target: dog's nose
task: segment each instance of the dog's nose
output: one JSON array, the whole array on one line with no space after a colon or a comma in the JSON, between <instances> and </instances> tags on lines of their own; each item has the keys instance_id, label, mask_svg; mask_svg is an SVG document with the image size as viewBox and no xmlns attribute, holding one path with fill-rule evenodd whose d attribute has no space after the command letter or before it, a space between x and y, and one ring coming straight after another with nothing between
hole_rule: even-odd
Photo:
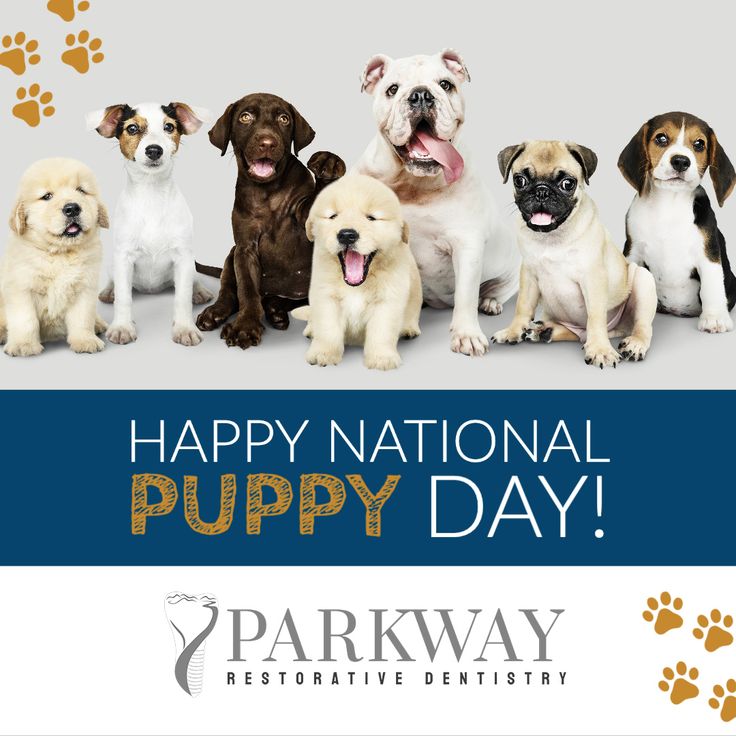
<instances>
[{"instance_id":1,"label":"dog's nose","mask_svg":"<svg viewBox=\"0 0 736 736\"><path fill-rule=\"evenodd\" d=\"M688 156L681 155L675 155L671 157L670 162L673 169L678 172L683 172L687 170L690 166L691 162Z\"/></svg>"},{"instance_id":2,"label":"dog's nose","mask_svg":"<svg viewBox=\"0 0 736 736\"><path fill-rule=\"evenodd\" d=\"M412 91L408 98L409 106L415 109L427 109L433 106L435 98L426 87L418 87Z\"/></svg>"},{"instance_id":3,"label":"dog's nose","mask_svg":"<svg viewBox=\"0 0 736 736\"><path fill-rule=\"evenodd\" d=\"M276 140L272 137L268 136L264 136L258 140L258 144L260 151L264 152L273 150L276 146Z\"/></svg>"},{"instance_id":4,"label":"dog's nose","mask_svg":"<svg viewBox=\"0 0 736 736\"><path fill-rule=\"evenodd\" d=\"M148 158L153 161L160 159L163 154L163 148L158 145L148 145L145 149L145 153Z\"/></svg>"},{"instance_id":5,"label":"dog's nose","mask_svg":"<svg viewBox=\"0 0 736 736\"><path fill-rule=\"evenodd\" d=\"M68 203L63 206L62 211L65 216L69 218L75 217L79 215L81 211L80 205L76 203Z\"/></svg>"},{"instance_id":6,"label":"dog's nose","mask_svg":"<svg viewBox=\"0 0 736 736\"><path fill-rule=\"evenodd\" d=\"M535 197L539 202L544 201L548 199L550 194L550 188L545 184L540 184L536 186L534 191Z\"/></svg>"},{"instance_id":7,"label":"dog's nose","mask_svg":"<svg viewBox=\"0 0 736 736\"><path fill-rule=\"evenodd\" d=\"M352 229L341 229L337 234L337 239L339 244L346 247L349 247L355 243L359 238L359 234L356 230Z\"/></svg>"}]
</instances>

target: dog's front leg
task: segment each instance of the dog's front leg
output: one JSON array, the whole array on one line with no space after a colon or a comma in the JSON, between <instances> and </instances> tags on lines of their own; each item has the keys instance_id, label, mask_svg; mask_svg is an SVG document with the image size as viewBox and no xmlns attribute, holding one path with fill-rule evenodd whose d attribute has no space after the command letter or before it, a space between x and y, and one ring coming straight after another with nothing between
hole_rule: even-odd
<instances>
[{"instance_id":1,"label":"dog's front leg","mask_svg":"<svg viewBox=\"0 0 736 736\"><path fill-rule=\"evenodd\" d=\"M65 321L67 333L67 341L71 349L77 353L95 353L104 349L104 343L95 333L95 326L97 318L96 311L96 295L94 289L89 289L82 292L74 303L69 307L65 316Z\"/></svg>"},{"instance_id":2,"label":"dog's front leg","mask_svg":"<svg viewBox=\"0 0 736 736\"><path fill-rule=\"evenodd\" d=\"M608 290L607 275L604 264L595 264L595 274L591 274L581 286L586 308L587 318L587 338L584 346L585 362L601 368L608 366L616 366L620 360L620 355L611 344L608 332Z\"/></svg>"},{"instance_id":3,"label":"dog's front leg","mask_svg":"<svg viewBox=\"0 0 736 736\"><path fill-rule=\"evenodd\" d=\"M202 341L202 336L194 323L192 315L192 299L195 264L188 249L182 253L178 253L173 263L175 292L174 297L174 315L172 333L173 342L186 346L196 346Z\"/></svg>"},{"instance_id":4,"label":"dog's front leg","mask_svg":"<svg viewBox=\"0 0 736 736\"><path fill-rule=\"evenodd\" d=\"M118 248L114 256L114 290L115 296L113 321L106 331L106 336L109 341L116 344L127 344L137 339L136 329L132 317L132 282L134 267L134 258L126 249Z\"/></svg>"},{"instance_id":5,"label":"dog's front leg","mask_svg":"<svg viewBox=\"0 0 736 736\"><path fill-rule=\"evenodd\" d=\"M310 317L308 326L311 332L312 341L306 355L306 359L309 364L322 366L335 365L341 362L344 351L345 330L344 319L338 303L330 298L318 299L310 308Z\"/></svg>"},{"instance_id":6,"label":"dog's front leg","mask_svg":"<svg viewBox=\"0 0 736 736\"><path fill-rule=\"evenodd\" d=\"M389 370L397 368L401 365L401 358L397 349L397 345L400 334L402 314L397 310L395 305L383 304L374 307L366 326L364 349L364 365L368 368L380 370Z\"/></svg>"},{"instance_id":7,"label":"dog's front leg","mask_svg":"<svg viewBox=\"0 0 736 736\"><path fill-rule=\"evenodd\" d=\"M491 341L499 343L516 344L524 341L530 325L534 319L540 296L540 292L537 280L525 265L521 266L519 288L514 318L508 328L495 332Z\"/></svg>"},{"instance_id":8,"label":"dog's front leg","mask_svg":"<svg viewBox=\"0 0 736 736\"><path fill-rule=\"evenodd\" d=\"M31 293L26 291L8 292L4 294L7 323L7 341L4 350L7 355L25 357L40 354L43 349L40 339L40 324Z\"/></svg>"},{"instance_id":9,"label":"dog's front leg","mask_svg":"<svg viewBox=\"0 0 736 736\"><path fill-rule=\"evenodd\" d=\"M225 325L221 332L221 338L225 340L228 346L236 346L244 349L258 345L261 341L264 330L262 321L264 314L260 293L260 285L261 267L257 252L254 247L238 247L234 256L234 269L239 310L232 322Z\"/></svg>"},{"instance_id":10,"label":"dog's front leg","mask_svg":"<svg viewBox=\"0 0 736 736\"><path fill-rule=\"evenodd\" d=\"M698 330L710 333L720 333L733 330L733 321L729 313L724 284L723 268L720 262L706 261L698 266L698 273L701 283L700 294L702 309L698 324Z\"/></svg>"},{"instance_id":11,"label":"dog's front leg","mask_svg":"<svg viewBox=\"0 0 736 736\"><path fill-rule=\"evenodd\" d=\"M477 313L480 285L483 244L469 241L465 243L457 244L453 247L452 259L455 275L455 283L454 306L451 327L451 350L470 356L482 356L488 350L488 339L481 330Z\"/></svg>"}]
</instances>

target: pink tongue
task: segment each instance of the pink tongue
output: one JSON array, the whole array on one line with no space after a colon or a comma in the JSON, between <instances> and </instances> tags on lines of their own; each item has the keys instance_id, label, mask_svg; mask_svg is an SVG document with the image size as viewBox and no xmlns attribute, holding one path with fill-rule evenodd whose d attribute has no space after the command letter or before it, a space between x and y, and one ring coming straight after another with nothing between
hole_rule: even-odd
<instances>
[{"instance_id":1,"label":"pink tongue","mask_svg":"<svg viewBox=\"0 0 736 736\"><path fill-rule=\"evenodd\" d=\"M364 274L365 256L354 250L349 249L344 253L345 274L345 278L348 284L355 286L361 284L364 278Z\"/></svg>"},{"instance_id":2,"label":"pink tongue","mask_svg":"<svg viewBox=\"0 0 736 736\"><path fill-rule=\"evenodd\" d=\"M462 176L464 165L463 159L451 143L434 137L424 130L418 130L414 132L414 137L432 158L442 166L447 184L451 184Z\"/></svg>"},{"instance_id":3,"label":"pink tongue","mask_svg":"<svg viewBox=\"0 0 736 736\"><path fill-rule=\"evenodd\" d=\"M268 177L272 175L274 171L274 167L272 162L267 160L257 160L252 164L251 168L253 172L256 176L263 177Z\"/></svg>"},{"instance_id":4,"label":"pink tongue","mask_svg":"<svg viewBox=\"0 0 736 736\"><path fill-rule=\"evenodd\" d=\"M544 226L548 225L552 223L553 219L552 215L545 213L540 212L534 214L530 219L531 224L539 226Z\"/></svg>"}]
</instances>

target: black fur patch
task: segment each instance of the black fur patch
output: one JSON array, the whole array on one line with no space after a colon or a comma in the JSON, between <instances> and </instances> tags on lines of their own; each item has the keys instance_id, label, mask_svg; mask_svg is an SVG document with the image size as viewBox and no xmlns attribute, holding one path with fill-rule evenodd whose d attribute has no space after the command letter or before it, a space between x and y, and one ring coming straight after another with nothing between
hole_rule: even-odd
<instances>
[{"instance_id":1,"label":"black fur patch","mask_svg":"<svg viewBox=\"0 0 736 736\"><path fill-rule=\"evenodd\" d=\"M176 121L177 129L179 133L183 133L183 127L177 116L176 112L176 108L172 101L167 105L162 105L161 108L164 114Z\"/></svg>"},{"instance_id":2,"label":"black fur patch","mask_svg":"<svg viewBox=\"0 0 736 736\"><path fill-rule=\"evenodd\" d=\"M116 127L115 135L118 139L121 136L125 126L125 122L135 116L137 111L126 104L124 108L121 116Z\"/></svg>"}]
</instances>

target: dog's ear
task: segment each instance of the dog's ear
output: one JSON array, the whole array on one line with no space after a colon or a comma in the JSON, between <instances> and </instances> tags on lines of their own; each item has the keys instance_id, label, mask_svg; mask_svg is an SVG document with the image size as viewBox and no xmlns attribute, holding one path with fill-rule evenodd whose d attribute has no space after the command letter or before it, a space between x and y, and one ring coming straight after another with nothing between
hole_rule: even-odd
<instances>
[{"instance_id":1,"label":"dog's ear","mask_svg":"<svg viewBox=\"0 0 736 736\"><path fill-rule=\"evenodd\" d=\"M11 213L9 224L12 231L21 237L26 231L26 219L27 217L24 205L22 199L19 197Z\"/></svg>"},{"instance_id":2,"label":"dog's ear","mask_svg":"<svg viewBox=\"0 0 736 736\"><path fill-rule=\"evenodd\" d=\"M646 141L649 134L650 120L640 128L620 154L618 161L618 167L624 177L631 186L635 188L640 195L643 193L647 178L647 173L649 162L646 150Z\"/></svg>"},{"instance_id":3,"label":"dog's ear","mask_svg":"<svg viewBox=\"0 0 736 736\"><path fill-rule=\"evenodd\" d=\"M736 184L736 172L729 158L718 141L715 133L711 130L709 134L709 148L710 152L709 159L710 174L719 206L722 207L725 201L731 194Z\"/></svg>"},{"instance_id":4,"label":"dog's ear","mask_svg":"<svg viewBox=\"0 0 736 736\"><path fill-rule=\"evenodd\" d=\"M584 146L574 143L567 143L566 146L571 154L580 165L582 169L585 183L588 184L590 179L596 171L598 160L597 155L590 149Z\"/></svg>"},{"instance_id":5,"label":"dog's ear","mask_svg":"<svg viewBox=\"0 0 736 736\"><path fill-rule=\"evenodd\" d=\"M224 156L231 138L232 126L232 120L236 103L231 103L226 109L208 133L210 142L221 151L221 155Z\"/></svg>"},{"instance_id":6,"label":"dog's ear","mask_svg":"<svg viewBox=\"0 0 736 736\"><path fill-rule=\"evenodd\" d=\"M310 214L305 224L305 229L307 238L310 242L314 242L314 225L313 218Z\"/></svg>"},{"instance_id":7,"label":"dog's ear","mask_svg":"<svg viewBox=\"0 0 736 736\"><path fill-rule=\"evenodd\" d=\"M363 71L361 78L361 92L365 92L372 94L376 86L385 73L386 68L393 59L383 54L377 54L369 59Z\"/></svg>"},{"instance_id":8,"label":"dog's ear","mask_svg":"<svg viewBox=\"0 0 736 736\"><path fill-rule=\"evenodd\" d=\"M292 141L295 155L298 155L299 151L309 145L313 140L315 136L315 132L304 118L292 104L290 106L293 124L293 128Z\"/></svg>"},{"instance_id":9,"label":"dog's ear","mask_svg":"<svg viewBox=\"0 0 736 736\"><path fill-rule=\"evenodd\" d=\"M197 132L205 121L211 118L208 111L201 108L194 108L182 102L170 102L167 108L172 111L174 116L179 123L184 134L191 135Z\"/></svg>"},{"instance_id":10,"label":"dog's ear","mask_svg":"<svg viewBox=\"0 0 736 736\"><path fill-rule=\"evenodd\" d=\"M500 151L497 158L499 168L503 178L503 183L507 183L512 164L516 159L525 149L526 144L522 143L517 145L509 146Z\"/></svg>"},{"instance_id":11,"label":"dog's ear","mask_svg":"<svg viewBox=\"0 0 736 736\"><path fill-rule=\"evenodd\" d=\"M108 229L110 225L109 213L104 203L98 200L98 218L97 223L100 228Z\"/></svg>"},{"instance_id":12,"label":"dog's ear","mask_svg":"<svg viewBox=\"0 0 736 736\"><path fill-rule=\"evenodd\" d=\"M409 244L409 236L410 232L408 223L405 220L402 224L402 242L407 245Z\"/></svg>"},{"instance_id":13,"label":"dog's ear","mask_svg":"<svg viewBox=\"0 0 736 736\"><path fill-rule=\"evenodd\" d=\"M126 103L108 106L103 110L96 111L88 114L86 120L88 130L95 130L102 136L106 138L111 138L115 136L118 125L125 112L132 110Z\"/></svg>"},{"instance_id":14,"label":"dog's ear","mask_svg":"<svg viewBox=\"0 0 736 736\"><path fill-rule=\"evenodd\" d=\"M444 64L453 75L459 83L467 82L471 81L470 75L466 65L459 53L452 49L443 49L440 55Z\"/></svg>"}]
</instances>

